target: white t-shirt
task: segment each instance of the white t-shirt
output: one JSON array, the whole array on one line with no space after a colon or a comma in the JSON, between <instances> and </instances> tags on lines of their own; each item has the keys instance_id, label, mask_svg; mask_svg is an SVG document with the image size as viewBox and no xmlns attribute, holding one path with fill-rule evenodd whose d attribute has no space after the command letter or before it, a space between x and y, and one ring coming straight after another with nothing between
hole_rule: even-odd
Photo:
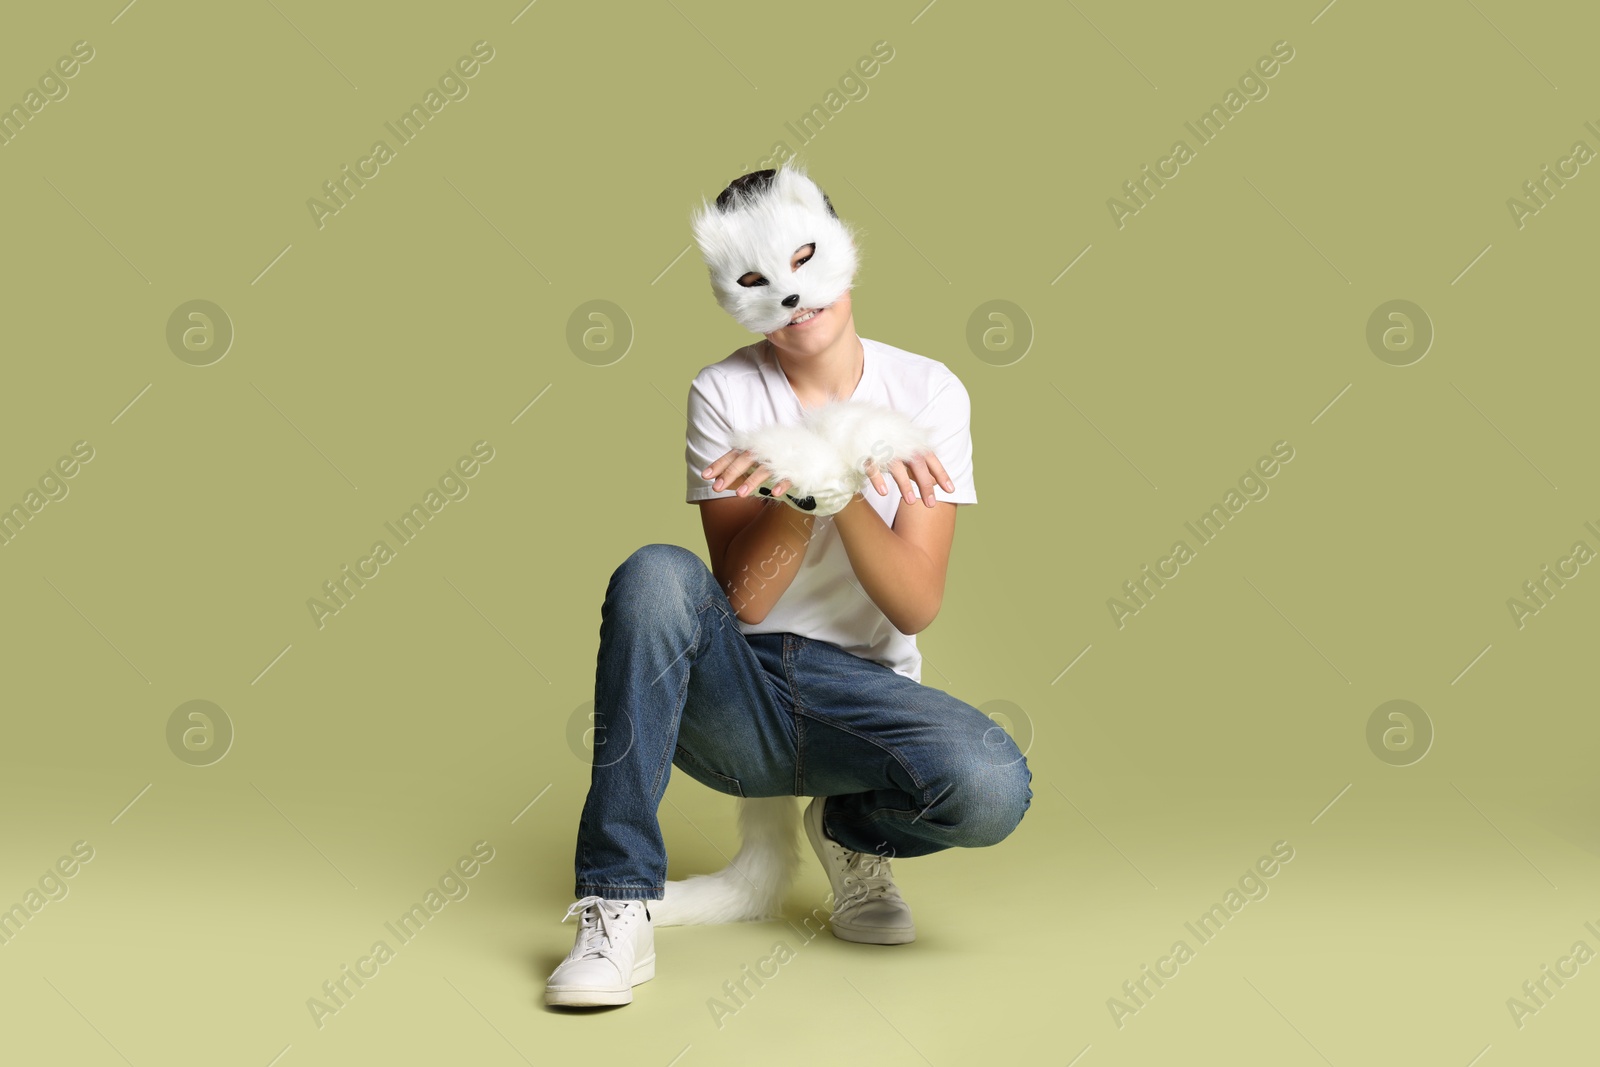
<instances>
[{"instance_id":1,"label":"white t-shirt","mask_svg":"<svg viewBox=\"0 0 1600 1067\"><path fill-rule=\"evenodd\" d=\"M788 632L833 643L848 652L879 663L920 683L922 658L913 636L900 633L867 595L853 571L832 516L813 519L813 537L791 585L761 623L737 622L742 633ZM737 495L733 488L716 491L700 472L730 450L734 431L775 423L799 424L804 409L773 352L760 340L699 371L688 392L686 453L688 503ZM970 400L964 385L943 363L863 337L864 370L851 398L900 411L933 431L933 450L955 485L953 493L935 485L935 500L961 504L976 503L970 423ZM889 526L903 498L893 478L885 473L886 496L869 484L862 496Z\"/></svg>"}]
</instances>

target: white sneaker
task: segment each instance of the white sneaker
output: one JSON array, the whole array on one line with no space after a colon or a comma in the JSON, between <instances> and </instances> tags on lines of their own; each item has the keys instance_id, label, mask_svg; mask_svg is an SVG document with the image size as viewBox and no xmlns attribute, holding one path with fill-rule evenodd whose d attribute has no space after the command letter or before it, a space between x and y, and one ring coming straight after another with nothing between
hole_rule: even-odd
<instances>
[{"instance_id":1,"label":"white sneaker","mask_svg":"<svg viewBox=\"0 0 1600 1067\"><path fill-rule=\"evenodd\" d=\"M915 929L910 910L894 883L889 858L850 850L826 835L822 823L824 796L812 799L805 810L803 819L808 837L828 876L835 896L830 924L835 937L852 942L875 944L903 944L915 940Z\"/></svg>"},{"instance_id":2,"label":"white sneaker","mask_svg":"<svg viewBox=\"0 0 1600 1067\"><path fill-rule=\"evenodd\" d=\"M629 1004L633 999L632 987L655 977L653 923L645 901L605 899L591 894L572 903L562 921L582 912L574 948L548 979L545 996L546 1005L579 1007Z\"/></svg>"}]
</instances>

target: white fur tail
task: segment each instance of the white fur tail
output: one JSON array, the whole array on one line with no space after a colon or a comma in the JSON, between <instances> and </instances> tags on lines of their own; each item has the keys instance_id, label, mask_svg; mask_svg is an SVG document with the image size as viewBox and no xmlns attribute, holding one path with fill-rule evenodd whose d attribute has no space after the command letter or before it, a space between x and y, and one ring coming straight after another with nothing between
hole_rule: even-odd
<instances>
[{"instance_id":1,"label":"white fur tail","mask_svg":"<svg viewBox=\"0 0 1600 1067\"><path fill-rule=\"evenodd\" d=\"M778 915L785 895L794 878L800 862L798 839L800 816L796 797L740 798L738 816L741 846L729 867L714 873L666 883L664 899L649 906L654 926L710 924L770 919Z\"/></svg>"}]
</instances>

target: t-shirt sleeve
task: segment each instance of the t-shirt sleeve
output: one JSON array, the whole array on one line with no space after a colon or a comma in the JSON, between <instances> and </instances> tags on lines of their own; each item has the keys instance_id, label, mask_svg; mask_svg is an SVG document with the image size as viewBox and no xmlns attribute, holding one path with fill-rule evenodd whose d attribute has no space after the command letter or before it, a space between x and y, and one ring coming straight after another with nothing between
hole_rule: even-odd
<instances>
[{"instance_id":1,"label":"t-shirt sleeve","mask_svg":"<svg viewBox=\"0 0 1600 1067\"><path fill-rule=\"evenodd\" d=\"M712 481L702 477L702 471L731 449L732 430L727 418L725 398L719 381L709 375L699 375L690 383L687 401L686 460L687 464L687 502L694 503L705 500L737 496L736 490L730 488L717 491L712 488Z\"/></svg>"},{"instance_id":2,"label":"t-shirt sleeve","mask_svg":"<svg viewBox=\"0 0 1600 1067\"><path fill-rule=\"evenodd\" d=\"M947 492L940 484L934 487L934 500L962 504L976 504L977 498L974 477L974 451L970 428L970 398L962 382L951 374L928 403L926 409L914 420L932 431L933 452L945 469L955 487L954 492Z\"/></svg>"}]
</instances>

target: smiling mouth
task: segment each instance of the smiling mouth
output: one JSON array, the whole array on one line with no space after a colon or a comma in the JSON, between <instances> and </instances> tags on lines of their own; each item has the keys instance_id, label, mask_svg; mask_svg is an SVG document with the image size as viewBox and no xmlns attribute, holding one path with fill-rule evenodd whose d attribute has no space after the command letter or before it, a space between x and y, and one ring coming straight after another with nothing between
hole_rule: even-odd
<instances>
[{"instance_id":1,"label":"smiling mouth","mask_svg":"<svg viewBox=\"0 0 1600 1067\"><path fill-rule=\"evenodd\" d=\"M811 309L803 309L787 324L791 326L798 325L808 321L820 314L826 309L824 308L815 308Z\"/></svg>"}]
</instances>

